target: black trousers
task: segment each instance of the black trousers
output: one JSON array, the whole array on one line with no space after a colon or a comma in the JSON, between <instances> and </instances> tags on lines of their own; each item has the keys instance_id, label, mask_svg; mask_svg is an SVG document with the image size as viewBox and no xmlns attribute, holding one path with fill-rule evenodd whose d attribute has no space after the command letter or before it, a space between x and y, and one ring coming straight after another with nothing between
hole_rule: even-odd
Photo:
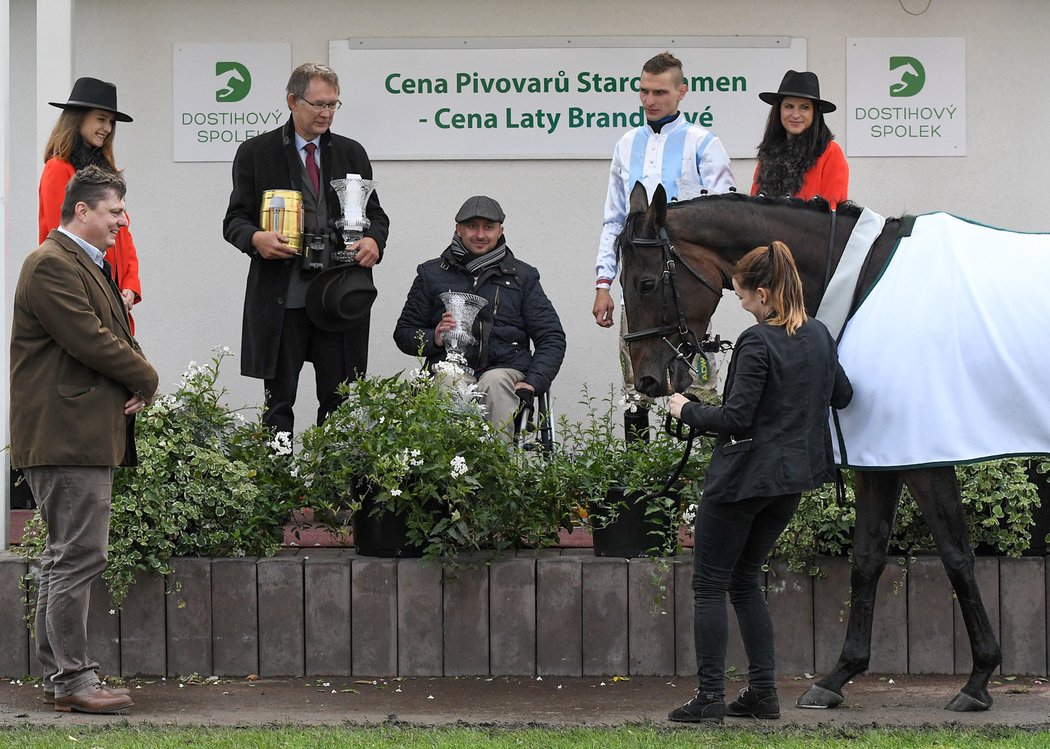
<instances>
[{"instance_id":1,"label":"black trousers","mask_svg":"<svg viewBox=\"0 0 1050 749\"><path fill-rule=\"evenodd\" d=\"M366 317L347 332L331 332L320 329L309 320L304 309L285 310L275 376L264 380L266 412L263 417L264 423L275 431L293 432L294 423L294 409L300 374L304 361L313 362L318 403L317 424L322 423L329 414L336 409L342 400L337 391L342 382L364 377L367 367L368 343L370 318Z\"/></svg>"},{"instance_id":2,"label":"black trousers","mask_svg":"<svg viewBox=\"0 0 1050 749\"><path fill-rule=\"evenodd\" d=\"M775 689L773 626L760 585L762 568L771 549L796 512L802 495L796 494L753 498L732 502L701 502L696 518L692 583L694 595L694 630L700 690L703 694L724 697L725 664L728 635L726 592L734 606L749 663L748 686L759 691Z\"/></svg>"}]
</instances>

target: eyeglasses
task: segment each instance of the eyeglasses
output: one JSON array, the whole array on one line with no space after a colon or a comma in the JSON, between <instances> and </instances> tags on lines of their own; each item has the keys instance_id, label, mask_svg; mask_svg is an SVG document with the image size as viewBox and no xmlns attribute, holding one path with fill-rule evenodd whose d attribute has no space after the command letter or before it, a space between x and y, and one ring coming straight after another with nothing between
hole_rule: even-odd
<instances>
[{"instance_id":1,"label":"eyeglasses","mask_svg":"<svg viewBox=\"0 0 1050 749\"><path fill-rule=\"evenodd\" d=\"M317 102L319 103L312 102L301 97L300 100L312 107L315 110L319 112L326 109L333 112L337 110L341 107L342 103L339 99L334 102L328 103Z\"/></svg>"}]
</instances>

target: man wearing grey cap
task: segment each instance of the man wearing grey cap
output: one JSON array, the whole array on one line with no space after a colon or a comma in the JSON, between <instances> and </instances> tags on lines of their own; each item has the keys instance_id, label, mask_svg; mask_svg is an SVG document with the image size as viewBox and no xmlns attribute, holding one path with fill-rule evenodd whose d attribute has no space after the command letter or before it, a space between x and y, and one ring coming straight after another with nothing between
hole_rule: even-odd
<instances>
[{"instance_id":1,"label":"man wearing grey cap","mask_svg":"<svg viewBox=\"0 0 1050 749\"><path fill-rule=\"evenodd\" d=\"M471 331L477 342L464 351L488 411L488 418L508 441L514 436L513 418L522 402L530 403L534 394L546 391L560 368L565 352L565 336L558 315L542 289L537 269L516 258L507 246L503 232L504 213L497 201L484 195L468 198L456 215L452 242L439 257L420 265L394 332L394 341L404 353L414 356L422 354L430 367L445 359L444 335L456 325L452 315L446 311L440 295L450 290L478 294L487 300ZM470 381L470 374L460 378Z\"/></svg>"}]
</instances>

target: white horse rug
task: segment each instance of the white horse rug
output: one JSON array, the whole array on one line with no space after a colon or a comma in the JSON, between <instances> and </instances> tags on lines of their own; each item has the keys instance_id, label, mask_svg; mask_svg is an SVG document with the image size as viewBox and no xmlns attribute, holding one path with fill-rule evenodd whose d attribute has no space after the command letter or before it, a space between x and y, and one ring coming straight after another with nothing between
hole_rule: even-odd
<instances>
[{"instance_id":1,"label":"white horse rug","mask_svg":"<svg viewBox=\"0 0 1050 749\"><path fill-rule=\"evenodd\" d=\"M1006 456L1050 453L1050 235L1017 233L975 224L943 212L916 217L910 236L900 237L886 269L847 323L839 343L839 359L854 387L854 401L833 419L836 459L843 466L871 468L913 467L970 462Z\"/></svg>"}]
</instances>

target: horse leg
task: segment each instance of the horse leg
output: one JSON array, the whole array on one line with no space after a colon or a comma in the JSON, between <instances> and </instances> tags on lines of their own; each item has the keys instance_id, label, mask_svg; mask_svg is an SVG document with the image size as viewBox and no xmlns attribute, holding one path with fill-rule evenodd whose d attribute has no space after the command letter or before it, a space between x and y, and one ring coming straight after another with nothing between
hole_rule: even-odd
<instances>
[{"instance_id":1,"label":"horse leg","mask_svg":"<svg viewBox=\"0 0 1050 749\"><path fill-rule=\"evenodd\" d=\"M964 687L947 705L946 709L958 712L987 710L993 702L987 687L990 678L1001 662L1001 652L990 623L976 580L974 555L954 468L949 466L907 472L905 480L919 507L932 534L946 572L957 598L970 642L973 665L969 679Z\"/></svg>"},{"instance_id":2,"label":"horse leg","mask_svg":"<svg viewBox=\"0 0 1050 749\"><path fill-rule=\"evenodd\" d=\"M854 486L856 501L856 518L853 540L853 561L851 575L850 607L845 642L835 669L820 680L797 700L796 706L806 708L827 708L840 706L844 699L841 688L852 678L869 668L871 637L877 583L886 565L886 557L902 483L899 473L894 471L878 472L855 471Z\"/></svg>"}]
</instances>

